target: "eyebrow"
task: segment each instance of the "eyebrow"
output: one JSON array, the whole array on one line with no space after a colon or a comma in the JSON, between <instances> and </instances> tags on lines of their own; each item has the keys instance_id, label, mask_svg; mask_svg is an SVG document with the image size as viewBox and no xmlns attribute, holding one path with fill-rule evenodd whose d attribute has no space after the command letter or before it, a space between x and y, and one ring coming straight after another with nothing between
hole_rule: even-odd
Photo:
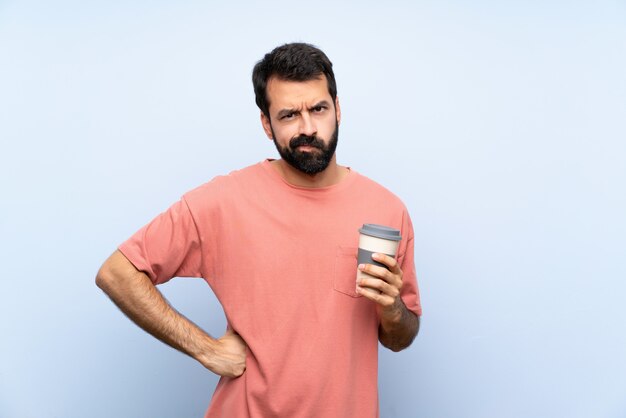
<instances>
[{"instance_id":1,"label":"eyebrow","mask_svg":"<svg viewBox=\"0 0 626 418\"><path fill-rule=\"evenodd\" d=\"M293 108L286 108L288 109L283 109L278 112L277 117L279 119L280 119L284 116L288 115L292 113L298 113L300 110Z\"/></svg>"},{"instance_id":2,"label":"eyebrow","mask_svg":"<svg viewBox=\"0 0 626 418\"><path fill-rule=\"evenodd\" d=\"M312 106L309 110L318 107L326 107L330 108L330 103L326 100L321 100L321 101Z\"/></svg>"},{"instance_id":3,"label":"eyebrow","mask_svg":"<svg viewBox=\"0 0 626 418\"><path fill-rule=\"evenodd\" d=\"M285 108L287 109L283 109L278 112L277 117L279 119L283 117L292 113L299 113L301 109L297 108ZM307 109L310 110L314 108L324 106L330 108L330 103L326 100L321 100L309 108Z\"/></svg>"}]
</instances>

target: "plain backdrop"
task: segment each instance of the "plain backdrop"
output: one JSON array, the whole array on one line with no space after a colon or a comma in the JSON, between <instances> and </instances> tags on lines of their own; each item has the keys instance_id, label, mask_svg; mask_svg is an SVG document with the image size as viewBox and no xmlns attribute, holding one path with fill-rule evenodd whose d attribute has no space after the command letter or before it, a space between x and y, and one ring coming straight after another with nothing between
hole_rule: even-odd
<instances>
[{"instance_id":1,"label":"plain backdrop","mask_svg":"<svg viewBox=\"0 0 626 418\"><path fill-rule=\"evenodd\" d=\"M374 179L402 197L412 216L416 235L416 263L424 311L421 332L413 346L397 355L380 347L380 401L382 417L471 418L498 417L626 417L626 218L626 3L622 1L347 1L289 2L0 0L0 418L202 417L218 379L199 364L153 339L125 318L93 283L98 268L116 246L186 192L211 178L277 155L262 131L250 81L252 66L268 51L284 42L305 41L321 47L334 63L343 113L337 160ZM213 335L221 335L226 325L220 307L203 280L176 279L160 288L173 305Z\"/></svg>"}]
</instances>

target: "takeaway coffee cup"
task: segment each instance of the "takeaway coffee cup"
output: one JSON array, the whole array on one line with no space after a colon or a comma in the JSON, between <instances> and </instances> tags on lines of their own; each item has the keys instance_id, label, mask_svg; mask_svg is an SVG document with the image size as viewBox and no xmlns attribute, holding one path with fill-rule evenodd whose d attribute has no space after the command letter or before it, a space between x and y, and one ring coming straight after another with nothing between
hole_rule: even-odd
<instances>
[{"instance_id":1,"label":"takeaway coffee cup","mask_svg":"<svg viewBox=\"0 0 626 418\"><path fill-rule=\"evenodd\" d=\"M372 264L387 268L384 264L375 261L371 258L373 253L383 253L392 257L396 256L399 243L401 239L401 235L399 230L385 226L374 224L364 224L359 230L360 233L357 265L362 264ZM357 281L359 278L370 276L358 270L357 275Z\"/></svg>"}]
</instances>

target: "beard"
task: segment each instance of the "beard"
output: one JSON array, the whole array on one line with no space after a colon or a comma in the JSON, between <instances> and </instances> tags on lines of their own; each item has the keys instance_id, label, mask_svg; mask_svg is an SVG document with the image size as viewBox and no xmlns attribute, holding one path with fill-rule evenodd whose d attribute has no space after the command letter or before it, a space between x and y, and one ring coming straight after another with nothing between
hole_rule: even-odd
<instances>
[{"instance_id":1,"label":"beard","mask_svg":"<svg viewBox=\"0 0 626 418\"><path fill-rule=\"evenodd\" d=\"M282 159L296 169L306 174L311 175L319 173L325 170L328 166L334 155L338 142L338 123L336 123L335 129L327 145L316 136L301 135L291 139L288 146L283 147L274 139L274 143ZM300 152L297 148L303 145L309 146L315 148L313 151ZM272 134L275 136L272 128Z\"/></svg>"}]
</instances>

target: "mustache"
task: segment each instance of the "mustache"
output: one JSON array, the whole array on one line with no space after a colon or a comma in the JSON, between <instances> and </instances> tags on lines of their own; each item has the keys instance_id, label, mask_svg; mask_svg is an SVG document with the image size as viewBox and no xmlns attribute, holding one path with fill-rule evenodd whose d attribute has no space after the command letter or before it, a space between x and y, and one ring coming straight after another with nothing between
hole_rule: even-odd
<instances>
[{"instance_id":1,"label":"mustache","mask_svg":"<svg viewBox=\"0 0 626 418\"><path fill-rule=\"evenodd\" d=\"M320 149L324 149L325 147L324 142L315 136L301 135L291 139L289 143L289 148L294 149L302 145L311 146Z\"/></svg>"}]
</instances>

